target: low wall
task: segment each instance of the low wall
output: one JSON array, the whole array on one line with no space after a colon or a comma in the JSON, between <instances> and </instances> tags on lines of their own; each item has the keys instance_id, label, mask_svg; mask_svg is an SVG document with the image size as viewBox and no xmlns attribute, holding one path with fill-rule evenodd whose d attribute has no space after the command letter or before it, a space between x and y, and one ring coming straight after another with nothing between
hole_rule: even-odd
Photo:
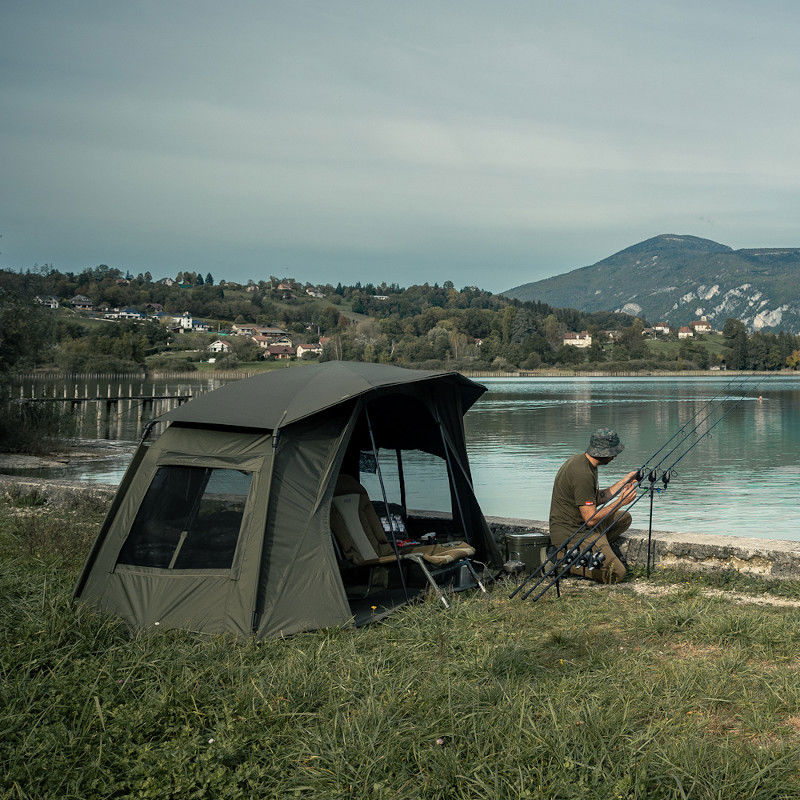
<instances>
[{"instance_id":1,"label":"low wall","mask_svg":"<svg viewBox=\"0 0 800 800\"><path fill-rule=\"evenodd\" d=\"M800 541L779 540L701 533L661 531L654 530L652 538L655 567L666 567L690 570L730 570L777 579L800 579ZM503 541L506 533L549 533L548 523L543 521L495 517L486 517L487 521L498 541ZM619 540L620 551L630 566L646 566L648 530L630 528Z\"/></svg>"},{"instance_id":2,"label":"low wall","mask_svg":"<svg viewBox=\"0 0 800 800\"><path fill-rule=\"evenodd\" d=\"M653 548L656 567L670 567L692 570L731 570L778 579L800 579L800 541L776 540L712 534L653 531ZM73 501L77 497L85 497L100 503L110 503L117 489L111 485L40 479L0 475L0 495L11 494L26 496L37 494L48 502L56 504ZM487 517L487 522L497 540L502 543L507 533L549 533L548 523L544 521L498 517ZM630 529L620 538L620 549L630 566L642 566L646 565L647 543L647 530ZM446 515L413 511L414 515L441 517Z\"/></svg>"}]
</instances>

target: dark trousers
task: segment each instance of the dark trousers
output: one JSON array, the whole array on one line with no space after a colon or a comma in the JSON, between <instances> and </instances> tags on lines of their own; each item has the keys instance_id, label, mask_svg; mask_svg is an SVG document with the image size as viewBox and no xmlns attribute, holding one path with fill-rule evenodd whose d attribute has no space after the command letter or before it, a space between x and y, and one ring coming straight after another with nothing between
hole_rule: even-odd
<instances>
[{"instance_id":1,"label":"dark trousers","mask_svg":"<svg viewBox=\"0 0 800 800\"><path fill-rule=\"evenodd\" d=\"M575 567L570 570L571 574L579 575L603 583L614 583L623 580L626 574L626 568L612 548L610 543L615 542L630 526L632 522L632 517L627 511L619 510L607 518L600 521L597 525L585 530L575 538L576 542L588 533L581 549L601 534L591 549L593 553L601 552L606 556L602 567L598 569L589 569L581 567ZM568 531L554 527L550 532L551 543L558 547L564 545L574 531ZM563 555L563 550L559 555Z\"/></svg>"}]
</instances>

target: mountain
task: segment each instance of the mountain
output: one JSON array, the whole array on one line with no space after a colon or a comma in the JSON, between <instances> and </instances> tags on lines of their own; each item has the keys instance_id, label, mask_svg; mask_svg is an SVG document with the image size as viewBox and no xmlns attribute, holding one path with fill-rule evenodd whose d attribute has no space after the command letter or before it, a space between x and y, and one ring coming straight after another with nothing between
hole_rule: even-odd
<instances>
[{"instance_id":1,"label":"mountain","mask_svg":"<svg viewBox=\"0 0 800 800\"><path fill-rule=\"evenodd\" d=\"M721 328L727 317L738 317L754 330L770 328L800 333L800 248L733 249L717 242L688 235L662 234L627 248L596 263L558 276L522 285L503 292L506 296L522 300L536 300L560 307L571 307L586 311L619 311L643 317L652 323L664 321L679 327L705 314L715 328Z\"/></svg>"}]
</instances>

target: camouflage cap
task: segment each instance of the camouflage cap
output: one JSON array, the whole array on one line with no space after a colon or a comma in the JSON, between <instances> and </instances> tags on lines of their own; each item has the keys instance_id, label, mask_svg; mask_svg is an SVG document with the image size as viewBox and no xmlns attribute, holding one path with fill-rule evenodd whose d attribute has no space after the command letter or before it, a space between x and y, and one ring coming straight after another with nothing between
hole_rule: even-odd
<instances>
[{"instance_id":1,"label":"camouflage cap","mask_svg":"<svg viewBox=\"0 0 800 800\"><path fill-rule=\"evenodd\" d=\"M621 444L618 434L612 429L603 427L594 431L591 436L589 446L585 452L592 457L599 458L614 457L624 450L624 445Z\"/></svg>"}]
</instances>

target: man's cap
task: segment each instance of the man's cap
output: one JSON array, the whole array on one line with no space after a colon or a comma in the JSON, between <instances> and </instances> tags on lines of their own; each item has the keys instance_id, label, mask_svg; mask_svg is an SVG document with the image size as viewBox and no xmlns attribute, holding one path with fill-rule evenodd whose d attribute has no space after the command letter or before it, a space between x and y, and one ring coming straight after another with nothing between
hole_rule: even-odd
<instances>
[{"instance_id":1,"label":"man's cap","mask_svg":"<svg viewBox=\"0 0 800 800\"><path fill-rule=\"evenodd\" d=\"M612 429L603 427L594 431L591 436L589 446L585 452L589 455L596 458L614 457L624 450L624 445L621 444L618 434Z\"/></svg>"}]
</instances>

